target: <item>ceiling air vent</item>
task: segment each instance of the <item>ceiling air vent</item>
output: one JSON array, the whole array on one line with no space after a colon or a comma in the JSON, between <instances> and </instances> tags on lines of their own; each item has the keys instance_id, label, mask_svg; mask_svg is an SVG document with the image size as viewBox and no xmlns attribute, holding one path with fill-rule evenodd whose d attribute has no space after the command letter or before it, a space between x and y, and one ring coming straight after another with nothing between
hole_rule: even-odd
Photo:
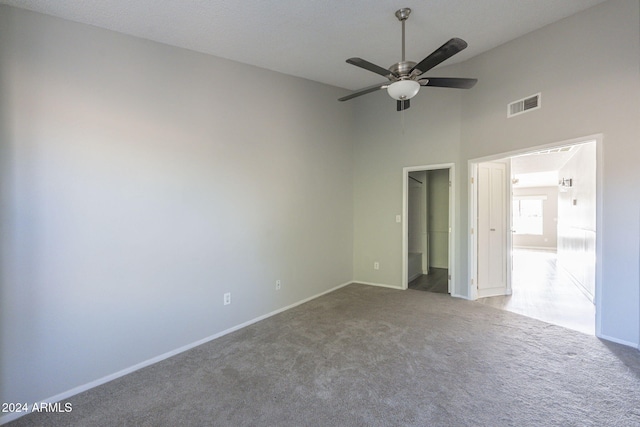
<instances>
[{"instance_id":1,"label":"ceiling air vent","mask_svg":"<svg viewBox=\"0 0 640 427\"><path fill-rule=\"evenodd\" d=\"M508 105L507 116L508 118L530 111L541 108L541 93L539 93L520 100L512 102Z\"/></svg>"}]
</instances>

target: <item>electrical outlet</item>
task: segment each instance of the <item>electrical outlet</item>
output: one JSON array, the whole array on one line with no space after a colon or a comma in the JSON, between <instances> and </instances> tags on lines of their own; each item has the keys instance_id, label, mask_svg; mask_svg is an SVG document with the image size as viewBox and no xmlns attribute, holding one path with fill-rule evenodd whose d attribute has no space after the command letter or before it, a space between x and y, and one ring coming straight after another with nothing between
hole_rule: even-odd
<instances>
[{"instance_id":1,"label":"electrical outlet","mask_svg":"<svg viewBox=\"0 0 640 427\"><path fill-rule=\"evenodd\" d=\"M375 261L377 262L374 262L374 270L379 270L379 262Z\"/></svg>"},{"instance_id":2,"label":"electrical outlet","mask_svg":"<svg viewBox=\"0 0 640 427\"><path fill-rule=\"evenodd\" d=\"M228 305L231 304L231 293L225 293L224 296L224 305Z\"/></svg>"},{"instance_id":3,"label":"electrical outlet","mask_svg":"<svg viewBox=\"0 0 640 427\"><path fill-rule=\"evenodd\" d=\"M276 290L280 290L281 288L281 280L276 280L275 284L275 288Z\"/></svg>"}]
</instances>

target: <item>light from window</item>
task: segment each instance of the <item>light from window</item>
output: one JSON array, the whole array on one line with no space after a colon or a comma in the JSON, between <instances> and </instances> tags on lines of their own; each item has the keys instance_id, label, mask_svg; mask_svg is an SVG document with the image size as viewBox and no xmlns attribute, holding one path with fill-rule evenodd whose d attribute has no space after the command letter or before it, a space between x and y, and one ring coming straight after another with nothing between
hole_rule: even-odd
<instances>
[{"instance_id":1,"label":"light from window","mask_svg":"<svg viewBox=\"0 0 640 427\"><path fill-rule=\"evenodd\" d=\"M538 198L530 196L526 198L518 199L513 200L513 224L514 234L525 235L543 235L543 197Z\"/></svg>"}]
</instances>

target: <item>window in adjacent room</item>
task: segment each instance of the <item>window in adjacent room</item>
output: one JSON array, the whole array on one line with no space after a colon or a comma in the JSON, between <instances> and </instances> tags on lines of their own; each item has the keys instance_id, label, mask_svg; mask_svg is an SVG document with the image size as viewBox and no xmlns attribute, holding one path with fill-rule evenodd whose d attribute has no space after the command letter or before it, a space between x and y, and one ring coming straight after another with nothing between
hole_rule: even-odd
<instances>
[{"instance_id":1,"label":"window in adjacent room","mask_svg":"<svg viewBox=\"0 0 640 427\"><path fill-rule=\"evenodd\" d=\"M539 196L514 196L513 203L513 228L515 234L526 235L543 235L543 213L544 203L546 196Z\"/></svg>"}]
</instances>

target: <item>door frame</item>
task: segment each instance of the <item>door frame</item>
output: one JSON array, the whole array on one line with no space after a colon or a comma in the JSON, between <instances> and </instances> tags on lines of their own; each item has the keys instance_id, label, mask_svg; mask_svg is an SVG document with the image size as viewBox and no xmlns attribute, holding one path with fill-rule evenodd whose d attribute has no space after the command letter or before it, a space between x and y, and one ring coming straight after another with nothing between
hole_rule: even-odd
<instances>
[{"instance_id":1,"label":"door frame","mask_svg":"<svg viewBox=\"0 0 640 427\"><path fill-rule=\"evenodd\" d=\"M469 278L467 292L470 300L477 300L477 232L473 232L477 229L477 175L478 164L554 148L579 145L591 142L596 142L596 243L595 302L596 314L595 323L596 337L601 335L602 266L603 259L602 242L603 218L602 214L603 202L603 134L595 134L587 136L536 146L468 160L468 196L468 222L469 226L468 253L468 264ZM508 194L509 206L513 195ZM510 237L511 232L509 227L506 231ZM511 257L509 251L508 262Z\"/></svg>"},{"instance_id":2,"label":"door frame","mask_svg":"<svg viewBox=\"0 0 640 427\"><path fill-rule=\"evenodd\" d=\"M408 181L410 172L435 170L448 169L450 185L449 188L449 233L448 240L449 244L448 253L448 273L450 276L448 283L449 293L453 296L459 296L453 293L456 288L455 283L455 205L456 196L455 173L455 163L438 164L406 167L403 168L403 192L402 225L402 276L401 289L408 289Z\"/></svg>"}]
</instances>

